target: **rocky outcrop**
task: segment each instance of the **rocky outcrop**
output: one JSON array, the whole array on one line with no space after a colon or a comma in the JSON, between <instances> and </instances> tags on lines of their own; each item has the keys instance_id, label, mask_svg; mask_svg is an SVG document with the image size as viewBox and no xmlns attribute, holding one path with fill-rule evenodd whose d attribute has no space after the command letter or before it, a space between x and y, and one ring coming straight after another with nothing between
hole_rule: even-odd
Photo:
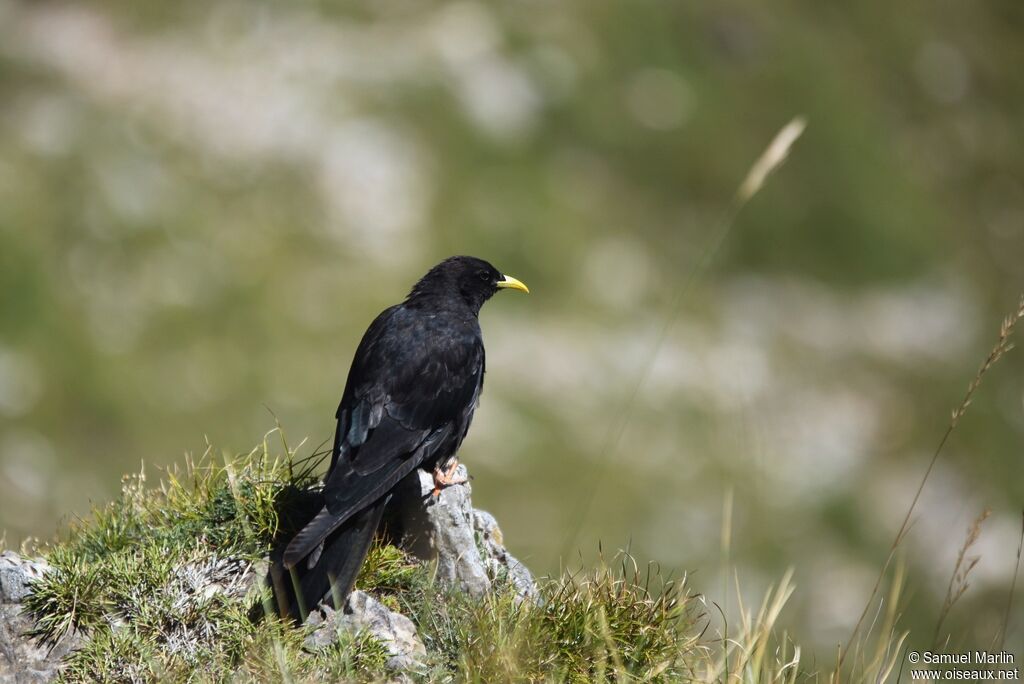
<instances>
[{"instance_id":1,"label":"rocky outcrop","mask_svg":"<svg viewBox=\"0 0 1024 684\"><path fill-rule=\"evenodd\" d=\"M57 675L59 666L63 658L82 643L82 637L74 633L66 635L55 645L41 644L29 635L36 624L25 610L23 602L31 590L31 582L42 577L51 567L40 559L26 559L11 551L5 551L0 554L0 684L17 684L52 681Z\"/></svg>"},{"instance_id":2,"label":"rocky outcrop","mask_svg":"<svg viewBox=\"0 0 1024 684\"><path fill-rule=\"evenodd\" d=\"M465 466L460 465L456 471L456 478L467 480L462 484L448 487L433 497L434 483L431 474L418 469L404 481L396 494L393 518L394 533L402 547L420 559L437 563L437 579L440 583L479 597L491 591L496 583L509 582L521 598L529 599L535 597L536 589L530 572L504 548L500 529L492 514L472 508L472 489Z\"/></svg>"},{"instance_id":3,"label":"rocky outcrop","mask_svg":"<svg viewBox=\"0 0 1024 684\"><path fill-rule=\"evenodd\" d=\"M537 594L531 573L505 549L501 532L493 515L473 509L467 471L461 465L457 472L468 482L448 487L434 497L432 476L419 470L411 475L399 486L388 514L389 534L407 551L425 562L436 563L436 580L443 585L480 598L500 587L511 587L521 600L532 600ZM46 561L27 559L7 550L0 555L0 684L53 681L63 658L84 643L86 636L73 632L62 637L56 645L44 644L30 636L35 626L23 603L31 591L31 583L49 571ZM163 593L175 600L176 613L188 618L167 628L165 647L174 652L191 653L218 636L203 618L203 607L208 601L247 600L253 585L268 573L266 563L255 566L243 560L213 556L177 567ZM307 651L316 651L335 643L342 634L351 637L366 633L377 639L388 654L387 666L396 673L417 670L428 654L411 619L390 609L369 594L357 590L348 597L342 610L334 610L326 601L311 612L306 623L314 627L304 644Z\"/></svg>"},{"instance_id":4,"label":"rocky outcrop","mask_svg":"<svg viewBox=\"0 0 1024 684\"><path fill-rule=\"evenodd\" d=\"M537 588L531 573L526 566L509 553L503 545L503 536L496 519L489 513L481 510L471 509L473 514L473 526L482 549L482 560L489 578L493 582L508 582L515 591L521 600L533 600L537 598Z\"/></svg>"},{"instance_id":5,"label":"rocky outcrop","mask_svg":"<svg viewBox=\"0 0 1024 684\"><path fill-rule=\"evenodd\" d=\"M415 669L420 666L426 655L426 649L418 636L415 624L407 617L386 607L367 593L356 590L348 596L342 611L336 611L327 604L322 604L308 616L306 624L315 628L305 640L304 645L307 650L313 651L327 647L336 642L341 635L355 636L361 633L368 633L376 639L389 655L387 665L391 670L401 671Z\"/></svg>"}]
</instances>

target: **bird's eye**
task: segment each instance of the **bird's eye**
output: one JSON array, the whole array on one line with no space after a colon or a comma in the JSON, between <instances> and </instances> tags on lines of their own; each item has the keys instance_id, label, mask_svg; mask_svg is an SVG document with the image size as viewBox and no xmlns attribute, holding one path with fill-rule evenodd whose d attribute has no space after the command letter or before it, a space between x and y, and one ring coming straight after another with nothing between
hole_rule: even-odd
<instances>
[{"instance_id":1,"label":"bird's eye","mask_svg":"<svg viewBox=\"0 0 1024 684\"><path fill-rule=\"evenodd\" d=\"M489 273L485 271L481 271L477 274L479 279L485 282L488 282L492 279Z\"/></svg>"}]
</instances>

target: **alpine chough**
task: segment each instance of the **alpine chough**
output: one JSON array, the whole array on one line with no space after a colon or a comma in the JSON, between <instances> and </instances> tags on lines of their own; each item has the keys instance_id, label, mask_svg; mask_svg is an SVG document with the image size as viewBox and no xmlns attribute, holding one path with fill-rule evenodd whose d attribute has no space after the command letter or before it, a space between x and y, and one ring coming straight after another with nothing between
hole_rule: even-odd
<instances>
[{"instance_id":1,"label":"alpine chough","mask_svg":"<svg viewBox=\"0 0 1024 684\"><path fill-rule=\"evenodd\" d=\"M417 467L432 470L437 488L453 484L457 452L468 430L483 387L485 355L478 315L483 304L501 288L529 290L516 278L502 274L485 260L460 255L442 261L418 281L404 301L383 311L370 325L356 351L337 413L337 424L330 467L324 479L324 507L290 542L283 553L283 566L289 570L306 558L307 579L301 582L305 595L298 599L314 606L329 589L337 601L343 601L350 591L372 541L392 489ZM322 546L329 537L329 549Z\"/></svg>"}]
</instances>

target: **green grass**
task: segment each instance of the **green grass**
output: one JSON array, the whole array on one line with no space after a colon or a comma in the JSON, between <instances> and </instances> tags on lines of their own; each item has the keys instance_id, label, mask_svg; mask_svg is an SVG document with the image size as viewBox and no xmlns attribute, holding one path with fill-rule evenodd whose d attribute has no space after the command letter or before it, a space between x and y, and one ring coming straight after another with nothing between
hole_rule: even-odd
<instances>
[{"instance_id":1,"label":"green grass","mask_svg":"<svg viewBox=\"0 0 1024 684\"><path fill-rule=\"evenodd\" d=\"M387 677L385 648L369 634L343 635L329 647L311 651L303 645L310 628L283 621L260 609L273 604L262 580L269 551L294 532L316 482L316 457L299 460L287 446L276 457L266 441L248 454L215 462L210 455L165 474L157 486L148 488L144 474L126 478L121 497L71 527L65 538L42 551L54 570L36 584L26 604L37 618L37 638L53 642L72 629L88 637L83 647L67 657L64 681L170 680L175 681L376 681ZM381 541L373 546L356 585L414 621L428 654L421 670L410 674L416 681L619 681L792 682L800 671L799 651L774 625L792 589L787 577L760 609L723 633L707 629L714 616L703 598L691 593L685 581L664 576L656 565L643 566L624 553L594 569L538 580L539 600L521 603L512 589L498 582L496 592L482 601L443 590L433 582L431 568ZM889 647L880 651L873 673L891 663ZM892 630L881 643L891 645L897 637ZM220 591L202 591L213 582Z\"/></svg>"},{"instance_id":2,"label":"green grass","mask_svg":"<svg viewBox=\"0 0 1024 684\"><path fill-rule=\"evenodd\" d=\"M512 591L501 591L480 602L459 595L427 594L416 604L407 602L405 607L417 623L429 652L435 654L440 668L432 674L438 679L446 671L461 681L538 681L550 679L579 682L615 680L668 681L684 678L689 662L699 655L696 646L700 613L695 598L688 594L683 583L663 580L654 566L643 572L625 555L614 568L604 567L586 576L568 574L556 579L540 580L540 597L536 604L520 603Z\"/></svg>"}]
</instances>

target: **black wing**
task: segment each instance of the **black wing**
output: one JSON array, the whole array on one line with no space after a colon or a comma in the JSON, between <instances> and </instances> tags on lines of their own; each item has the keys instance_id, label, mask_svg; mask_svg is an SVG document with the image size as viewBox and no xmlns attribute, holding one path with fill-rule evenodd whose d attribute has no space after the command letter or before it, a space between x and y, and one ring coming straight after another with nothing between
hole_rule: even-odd
<instances>
[{"instance_id":1,"label":"black wing","mask_svg":"<svg viewBox=\"0 0 1024 684\"><path fill-rule=\"evenodd\" d=\"M332 465L324 485L325 508L291 541L284 555L285 567L291 567L351 516L378 500L421 463L450 456L459 446L468 429L482 386L484 371L484 351L476 321L455 325L441 315L430 315L398 305L382 313L369 328L357 351L337 415L338 421Z\"/></svg>"}]
</instances>

